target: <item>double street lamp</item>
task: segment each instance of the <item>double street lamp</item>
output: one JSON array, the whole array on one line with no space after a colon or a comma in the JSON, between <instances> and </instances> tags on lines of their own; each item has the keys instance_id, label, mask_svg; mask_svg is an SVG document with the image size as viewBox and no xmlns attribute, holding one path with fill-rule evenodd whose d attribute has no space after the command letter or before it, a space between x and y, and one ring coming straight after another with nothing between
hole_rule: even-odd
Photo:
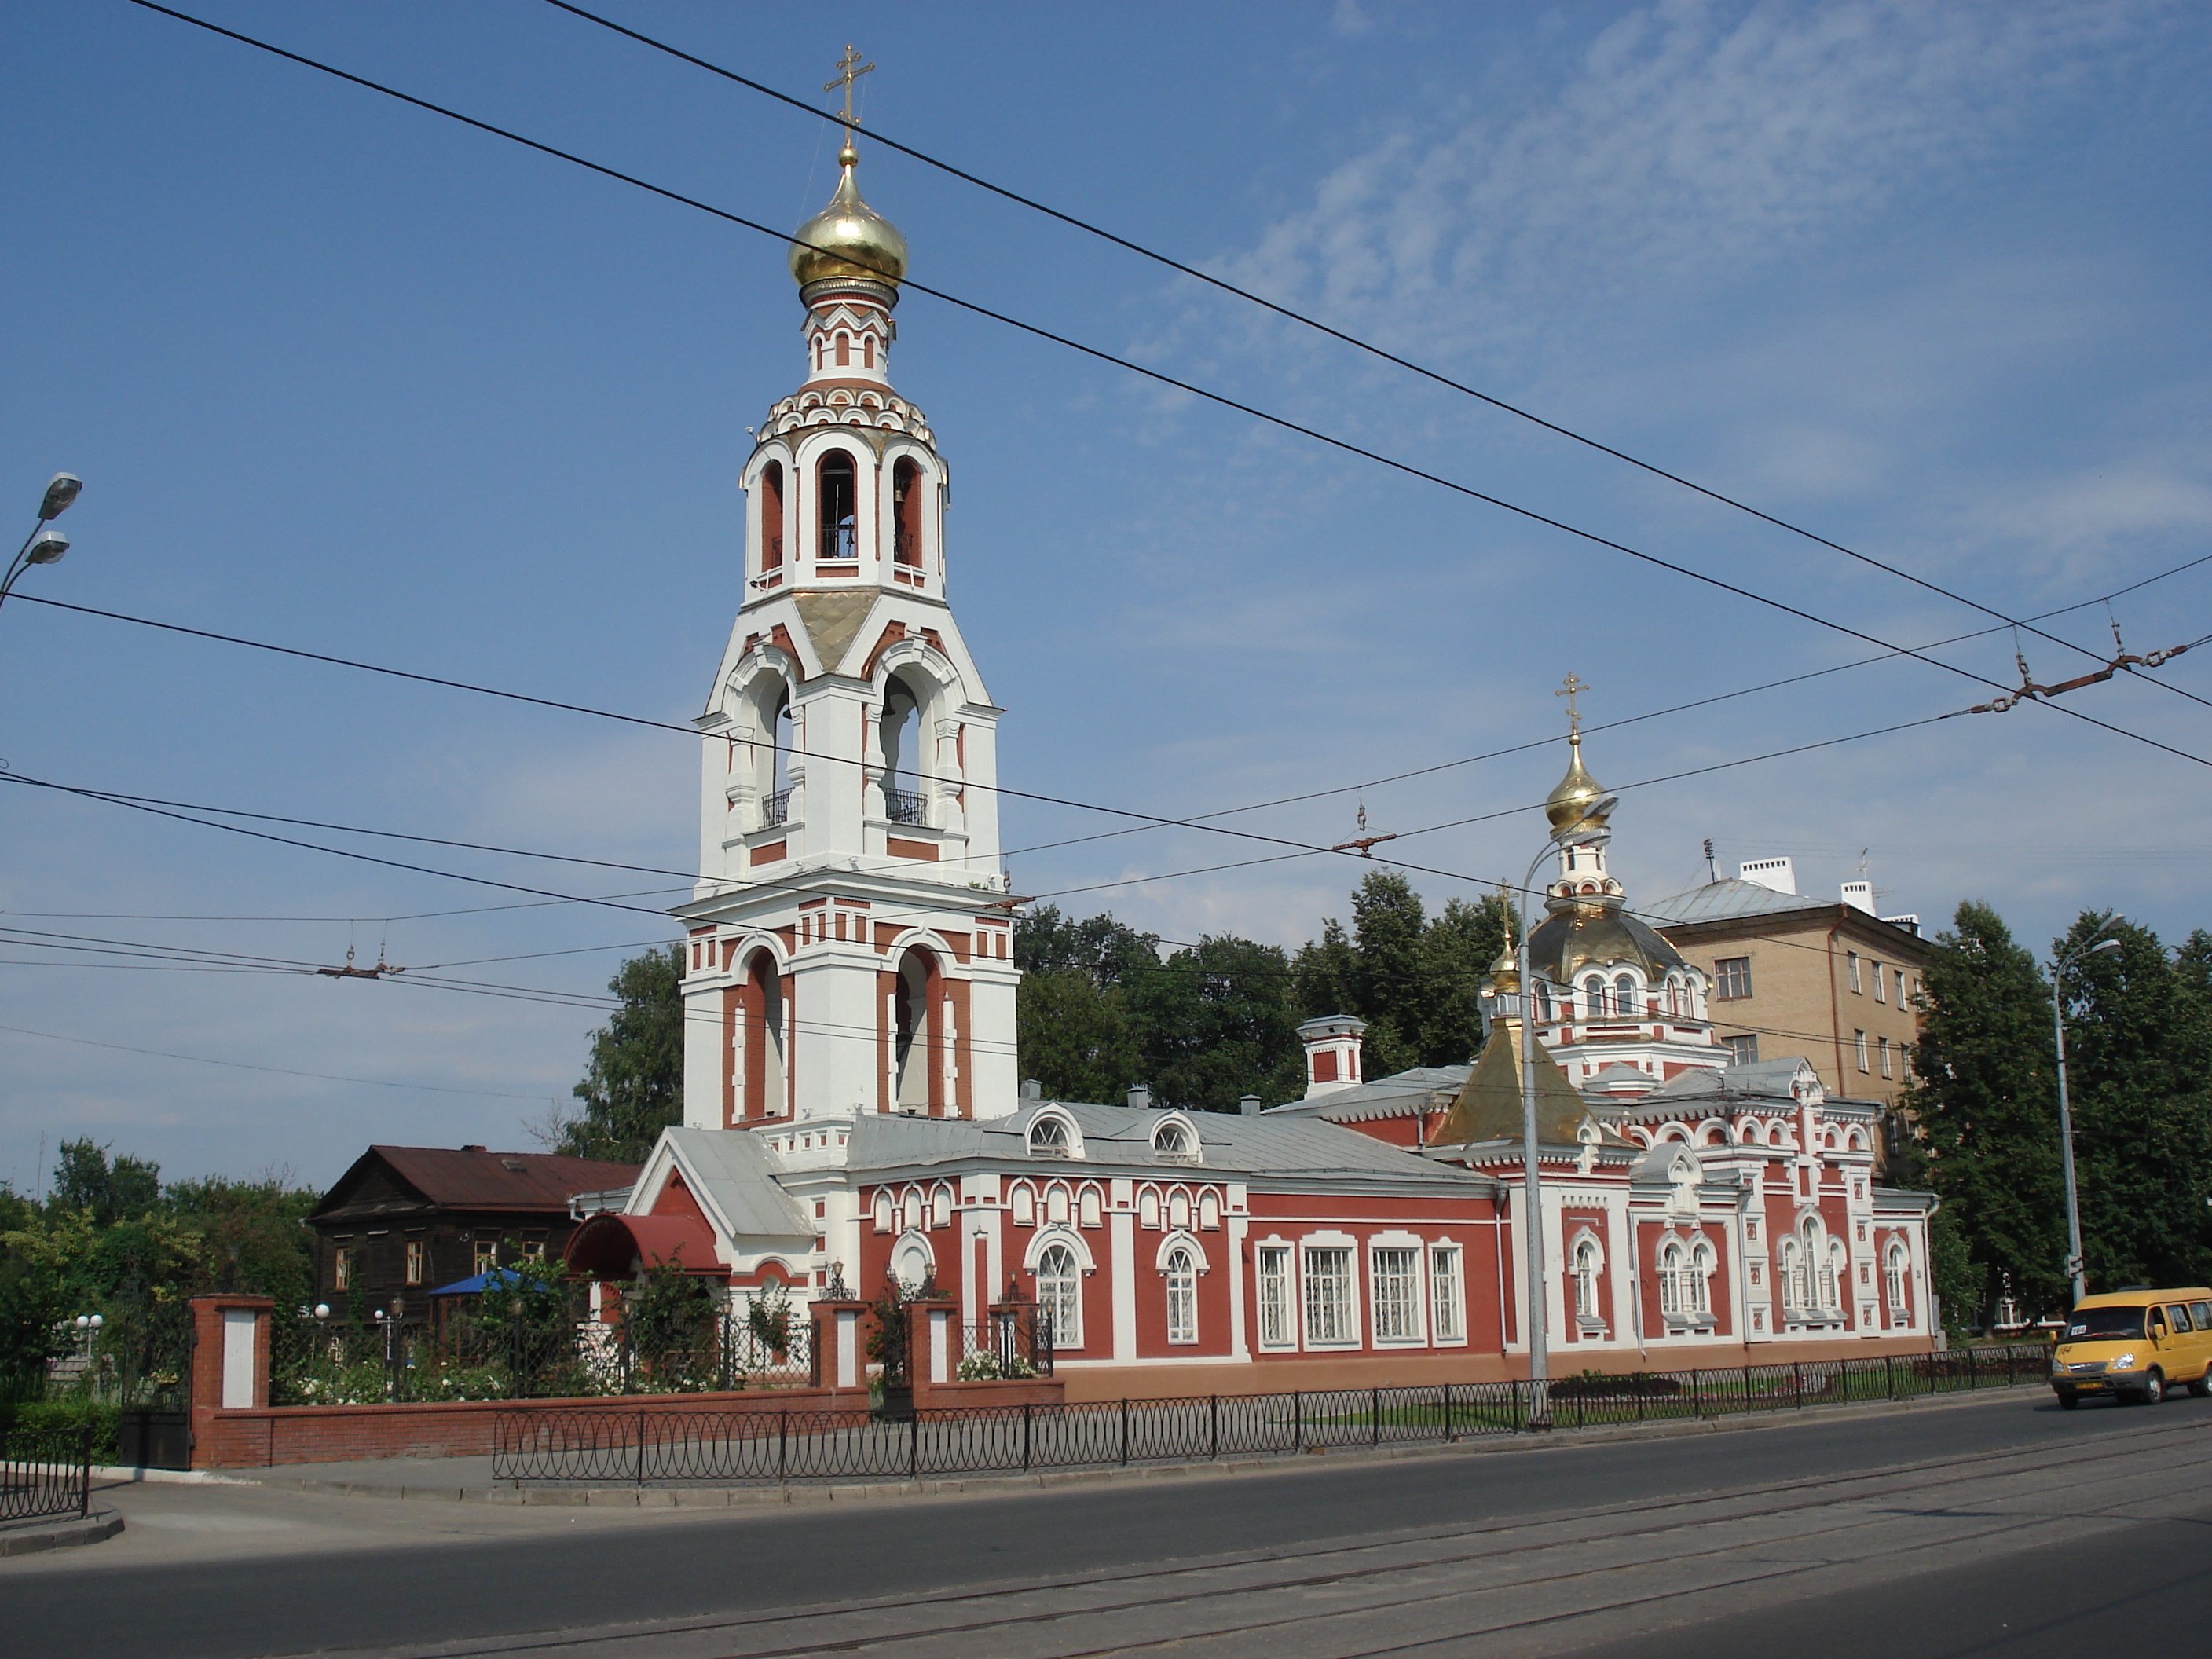
<instances>
[{"instance_id":1,"label":"double street lamp","mask_svg":"<svg viewBox=\"0 0 2212 1659\"><path fill-rule=\"evenodd\" d=\"M67 537L47 526L76 500L82 488L81 480L70 473L56 473L46 486L33 529L0 580L0 603L4 603L21 574L31 566L51 564L60 560L71 545Z\"/></svg>"},{"instance_id":2,"label":"double street lamp","mask_svg":"<svg viewBox=\"0 0 2212 1659\"><path fill-rule=\"evenodd\" d=\"M1529 943L1528 900L1539 867L1565 848L1598 845L1610 838L1606 821L1618 798L1607 793L1584 803L1577 817L1554 830L1529 866L1517 894L1520 1048L1527 1279L1526 1290L1530 1367L1529 1427L1548 1429L1548 1301L1546 1243L1543 1228L1538 1115L1538 1065L1550 1063L1534 1035L1534 994Z\"/></svg>"},{"instance_id":3,"label":"double street lamp","mask_svg":"<svg viewBox=\"0 0 2212 1659\"><path fill-rule=\"evenodd\" d=\"M2068 1083L2065 1031L2062 987L2064 974L2090 956L2107 953L2122 948L2120 939L2102 937L2115 925L2116 918L2107 917L2097 931L2071 951L2055 957L2051 967L2051 991L2068 1238L2066 1272L2070 1279L2073 1304L2077 1306L2087 1295L2085 1267L2079 1218L2075 1157Z\"/></svg>"}]
</instances>

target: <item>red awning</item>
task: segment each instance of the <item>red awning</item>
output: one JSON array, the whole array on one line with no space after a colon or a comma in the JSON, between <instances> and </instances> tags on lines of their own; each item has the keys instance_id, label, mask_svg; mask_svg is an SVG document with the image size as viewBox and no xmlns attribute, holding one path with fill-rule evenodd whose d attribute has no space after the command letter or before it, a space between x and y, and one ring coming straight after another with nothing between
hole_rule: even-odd
<instances>
[{"instance_id":1,"label":"red awning","mask_svg":"<svg viewBox=\"0 0 2212 1659\"><path fill-rule=\"evenodd\" d=\"M730 1269L718 1256L709 1229L698 1218L677 1216L630 1216L604 1212L586 1219L570 1237L564 1255L571 1273L596 1279L627 1278L645 1268L674 1267L686 1273L726 1275Z\"/></svg>"}]
</instances>

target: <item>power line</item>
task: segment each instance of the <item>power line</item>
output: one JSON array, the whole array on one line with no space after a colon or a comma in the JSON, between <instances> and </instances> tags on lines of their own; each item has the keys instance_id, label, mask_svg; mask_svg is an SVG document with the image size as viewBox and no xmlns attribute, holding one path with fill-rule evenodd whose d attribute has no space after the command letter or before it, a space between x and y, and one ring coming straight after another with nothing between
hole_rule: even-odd
<instances>
[{"instance_id":1,"label":"power line","mask_svg":"<svg viewBox=\"0 0 2212 1659\"><path fill-rule=\"evenodd\" d=\"M2099 653L1903 569L1452 378L1443 373L1100 226L1005 187L849 119L848 129L960 180L1101 240L1402 369L1829 550L2082 655L2097 658ZM839 120L806 101L564 0L545 0L556 9L818 118ZM2162 688L2209 708L2210 702L2168 682L2153 681Z\"/></svg>"},{"instance_id":2,"label":"power line","mask_svg":"<svg viewBox=\"0 0 2212 1659\"><path fill-rule=\"evenodd\" d=\"M537 1101L544 1097L503 1091L465 1089L450 1086L343 1076L158 1050L2 1024L0 1030L59 1042L208 1066L346 1084L507 1099Z\"/></svg>"},{"instance_id":3,"label":"power line","mask_svg":"<svg viewBox=\"0 0 2212 1659\"><path fill-rule=\"evenodd\" d=\"M1964 667L1892 644L1871 634L1504 499L1425 469L906 276L898 278L904 290L924 294L960 309L1335 449L1368 460L1691 580L2006 693L2015 689ZM148 0L131 0L131 3L439 115L789 245L799 245L789 234L639 177L296 52ZM2200 765L2212 767L2212 762L2136 731L2100 720L2066 704L2050 703L2059 713Z\"/></svg>"}]
</instances>

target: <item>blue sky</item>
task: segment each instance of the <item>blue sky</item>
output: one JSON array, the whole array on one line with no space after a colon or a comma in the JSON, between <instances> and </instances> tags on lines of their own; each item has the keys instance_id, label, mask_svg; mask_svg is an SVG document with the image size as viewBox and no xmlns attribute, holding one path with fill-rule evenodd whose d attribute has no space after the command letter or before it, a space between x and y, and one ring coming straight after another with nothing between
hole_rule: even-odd
<instances>
[{"instance_id":1,"label":"blue sky","mask_svg":"<svg viewBox=\"0 0 2212 1659\"><path fill-rule=\"evenodd\" d=\"M2089 600L2209 551L2205 15L2184 4L928 7L605 3L611 15L774 85L811 96L849 38L881 67L863 82L865 118L920 146L2017 617ZM24 524L51 471L82 474L71 556L22 592L672 720L696 712L738 598L736 473L758 415L799 380L798 306L776 243L125 3L23 2L0 20L10 77L0 492ZM1593 726L1871 655L1868 647L909 295L895 378L930 415L953 471L952 599L1006 717L1002 781L1042 793L1181 816L1357 783L1557 733L1560 678L1580 673ZM696 757L685 738L323 668L12 601L0 615L0 753L16 773L75 785L678 869L693 856ZM319 1184L370 1140L511 1145L579 1076L593 1013L534 1000L63 953L17 939L0 954L0 1173L26 1187L59 1137L88 1133L185 1175L277 1169ZM875 147L862 177L928 282L1886 640L1916 646L1990 626L1987 618L1277 321ZM2083 905L2117 906L2177 939L2205 919L2207 768L2032 706L1624 792L1614 867L1647 900L1695 884L1706 836L1724 862L1787 853L1811 891L1869 872L1886 908L1937 920L1983 896L2039 945ZM672 931L649 916L511 896L12 787L0 799L0 925L331 963L348 951L507 987L595 994L625 951ZM199 14L782 227L817 207L832 182L835 130L530 0L363 5L202 0ZM1200 832L1152 832L1018 854L1016 886L1188 939L1225 930L1295 945L1343 908L1358 867L1322 858L1165 878L1265 850ZM1988 694L1936 667L1898 659L1592 736L1591 768L1613 787L1962 708ZM1521 871L1563 758L1557 744L1364 792L1433 902ZM2212 633L2212 564L2119 599L2116 617L2137 652ZM653 877L352 840L382 854L568 894L641 893ZM2072 700L2100 720L2212 757L2203 704L2122 681ZM1304 841L1348 837L1358 797L1343 794L1235 820ZM1119 820L1010 802L1011 848L1090 836ZM2010 681L2013 640L1998 631L1936 654ZM2045 625L2099 650L2110 638L2099 605ZM2028 641L2039 680L2079 673L2087 659ZM2212 649L2159 677L2212 697Z\"/></svg>"}]
</instances>

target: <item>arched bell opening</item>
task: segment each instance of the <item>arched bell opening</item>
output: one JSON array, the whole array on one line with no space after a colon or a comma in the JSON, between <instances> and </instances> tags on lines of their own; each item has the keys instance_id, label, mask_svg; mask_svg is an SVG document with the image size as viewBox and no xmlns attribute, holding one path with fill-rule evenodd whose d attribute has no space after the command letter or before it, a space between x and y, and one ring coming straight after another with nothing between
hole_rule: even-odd
<instances>
[{"instance_id":1,"label":"arched bell opening","mask_svg":"<svg viewBox=\"0 0 2212 1659\"><path fill-rule=\"evenodd\" d=\"M755 1120L784 1115L787 1109L789 1023L782 979L771 951L757 951L746 964L743 1000L745 1116Z\"/></svg>"},{"instance_id":2,"label":"arched bell opening","mask_svg":"<svg viewBox=\"0 0 2212 1659\"><path fill-rule=\"evenodd\" d=\"M926 823L924 754L927 694L902 673L894 673L886 680L882 721L884 769L881 783L885 817L892 823L919 824Z\"/></svg>"},{"instance_id":3,"label":"arched bell opening","mask_svg":"<svg viewBox=\"0 0 2212 1659\"><path fill-rule=\"evenodd\" d=\"M926 493L921 469L913 459L901 458L893 469L893 558L896 564L917 569L922 567L922 504Z\"/></svg>"},{"instance_id":4,"label":"arched bell opening","mask_svg":"<svg viewBox=\"0 0 2212 1659\"><path fill-rule=\"evenodd\" d=\"M817 474L817 562L852 562L859 557L856 512L857 493L854 462L852 454L843 448L832 448L821 458Z\"/></svg>"},{"instance_id":5,"label":"arched bell opening","mask_svg":"<svg viewBox=\"0 0 2212 1659\"><path fill-rule=\"evenodd\" d=\"M781 569L784 562L785 538L785 475L781 462L771 461L763 470L760 483L761 540L761 567L763 574Z\"/></svg>"},{"instance_id":6,"label":"arched bell opening","mask_svg":"<svg viewBox=\"0 0 2212 1659\"><path fill-rule=\"evenodd\" d=\"M892 1097L896 1110L931 1115L939 1104L936 1080L942 1035L939 1026L940 971L933 957L926 951L911 947L901 955L892 990Z\"/></svg>"}]
</instances>

